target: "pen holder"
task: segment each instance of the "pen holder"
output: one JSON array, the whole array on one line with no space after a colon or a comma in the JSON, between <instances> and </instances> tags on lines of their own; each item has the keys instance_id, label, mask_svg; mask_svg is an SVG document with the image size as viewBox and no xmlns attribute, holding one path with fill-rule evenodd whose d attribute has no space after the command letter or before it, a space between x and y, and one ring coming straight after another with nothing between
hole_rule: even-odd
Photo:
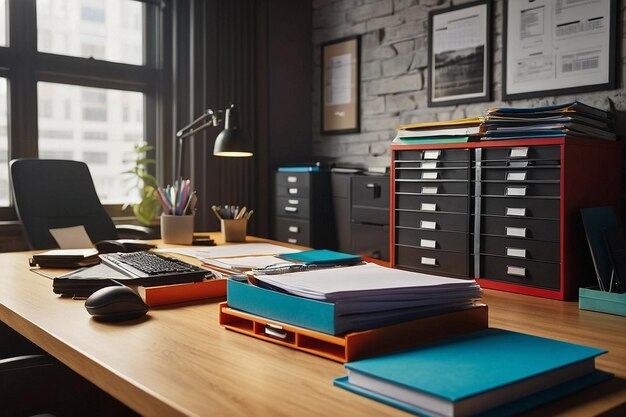
<instances>
[{"instance_id":1,"label":"pen holder","mask_svg":"<svg viewBox=\"0 0 626 417\"><path fill-rule=\"evenodd\" d=\"M194 227L194 215L173 215L161 214L161 236L164 243L175 244L188 245L192 244Z\"/></svg>"},{"instance_id":2,"label":"pen holder","mask_svg":"<svg viewBox=\"0 0 626 417\"><path fill-rule=\"evenodd\" d=\"M247 224L247 219L243 218L241 219L221 219L221 231L223 235L226 242L242 242L246 240Z\"/></svg>"}]
</instances>

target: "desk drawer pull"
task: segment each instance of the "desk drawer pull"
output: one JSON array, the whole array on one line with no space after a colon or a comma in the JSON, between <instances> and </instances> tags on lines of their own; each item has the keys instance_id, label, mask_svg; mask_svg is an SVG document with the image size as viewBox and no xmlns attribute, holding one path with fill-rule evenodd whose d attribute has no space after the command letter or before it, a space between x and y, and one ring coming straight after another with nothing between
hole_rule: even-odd
<instances>
[{"instance_id":1,"label":"desk drawer pull","mask_svg":"<svg viewBox=\"0 0 626 417\"><path fill-rule=\"evenodd\" d=\"M299 200L294 199L290 199L289 201L288 199L288 204L298 205L299 204Z\"/></svg>"},{"instance_id":2,"label":"desk drawer pull","mask_svg":"<svg viewBox=\"0 0 626 417\"><path fill-rule=\"evenodd\" d=\"M508 166L514 168L524 168L528 167L529 163L528 161L521 160L519 161L510 161L508 162Z\"/></svg>"},{"instance_id":3,"label":"desk drawer pull","mask_svg":"<svg viewBox=\"0 0 626 417\"><path fill-rule=\"evenodd\" d=\"M505 191L505 195L510 196L526 196L527 188L528 187L506 187Z\"/></svg>"},{"instance_id":4,"label":"desk drawer pull","mask_svg":"<svg viewBox=\"0 0 626 417\"><path fill-rule=\"evenodd\" d=\"M423 179L427 179L431 180L438 179L438 172L422 172L422 174L421 178Z\"/></svg>"},{"instance_id":5,"label":"desk drawer pull","mask_svg":"<svg viewBox=\"0 0 626 417\"><path fill-rule=\"evenodd\" d=\"M292 233L298 233L299 231L299 227L297 226L289 226L288 229L289 232Z\"/></svg>"},{"instance_id":6,"label":"desk drawer pull","mask_svg":"<svg viewBox=\"0 0 626 417\"><path fill-rule=\"evenodd\" d=\"M421 264L431 266L438 266L438 264L436 258L426 257L421 257Z\"/></svg>"},{"instance_id":7,"label":"desk drawer pull","mask_svg":"<svg viewBox=\"0 0 626 417\"><path fill-rule=\"evenodd\" d=\"M522 172L507 172L506 176L506 180L509 181L525 181L527 173L524 171Z\"/></svg>"},{"instance_id":8,"label":"desk drawer pull","mask_svg":"<svg viewBox=\"0 0 626 417\"><path fill-rule=\"evenodd\" d=\"M286 339L288 335L287 331L280 326L267 323L264 330L265 335L271 337L279 339L284 340Z\"/></svg>"},{"instance_id":9,"label":"desk drawer pull","mask_svg":"<svg viewBox=\"0 0 626 417\"><path fill-rule=\"evenodd\" d=\"M507 274L509 275L522 277L526 277L526 270L524 267L508 266L507 267Z\"/></svg>"},{"instance_id":10,"label":"desk drawer pull","mask_svg":"<svg viewBox=\"0 0 626 417\"><path fill-rule=\"evenodd\" d=\"M421 164L421 168L426 169L436 169L438 166L438 162L436 161L432 162L422 162Z\"/></svg>"},{"instance_id":11,"label":"desk drawer pull","mask_svg":"<svg viewBox=\"0 0 626 417\"><path fill-rule=\"evenodd\" d=\"M435 203L421 203L420 208L420 210L425 211L437 211L437 207Z\"/></svg>"},{"instance_id":12,"label":"desk drawer pull","mask_svg":"<svg viewBox=\"0 0 626 417\"><path fill-rule=\"evenodd\" d=\"M438 159L441 155L441 150L425 150L423 154L423 159L429 160Z\"/></svg>"},{"instance_id":13,"label":"desk drawer pull","mask_svg":"<svg viewBox=\"0 0 626 417\"><path fill-rule=\"evenodd\" d=\"M423 247L427 248L431 248L435 249L437 245L437 241L436 240L424 239L420 239L420 246Z\"/></svg>"},{"instance_id":14,"label":"desk drawer pull","mask_svg":"<svg viewBox=\"0 0 626 417\"><path fill-rule=\"evenodd\" d=\"M423 186L421 190L421 193L424 194L437 194L438 192L438 187L436 186Z\"/></svg>"},{"instance_id":15,"label":"desk drawer pull","mask_svg":"<svg viewBox=\"0 0 626 417\"><path fill-rule=\"evenodd\" d=\"M295 213L298 212L298 208L297 207L285 206L284 209L285 212Z\"/></svg>"},{"instance_id":16,"label":"desk drawer pull","mask_svg":"<svg viewBox=\"0 0 626 417\"><path fill-rule=\"evenodd\" d=\"M428 229L435 230L437 227L437 222L433 221L429 221L421 220L420 223L420 228L424 229Z\"/></svg>"},{"instance_id":17,"label":"desk drawer pull","mask_svg":"<svg viewBox=\"0 0 626 417\"><path fill-rule=\"evenodd\" d=\"M288 237L287 242L291 244L296 244L298 243L297 239L293 238L289 238Z\"/></svg>"},{"instance_id":18,"label":"desk drawer pull","mask_svg":"<svg viewBox=\"0 0 626 417\"><path fill-rule=\"evenodd\" d=\"M288 190L288 194L298 194L298 188L289 188Z\"/></svg>"},{"instance_id":19,"label":"desk drawer pull","mask_svg":"<svg viewBox=\"0 0 626 417\"><path fill-rule=\"evenodd\" d=\"M526 249L514 248L510 247L506 247L506 255L509 256L513 257L526 258Z\"/></svg>"},{"instance_id":20,"label":"desk drawer pull","mask_svg":"<svg viewBox=\"0 0 626 417\"><path fill-rule=\"evenodd\" d=\"M526 208L517 208L507 207L506 210L506 216L510 216L525 217L526 215Z\"/></svg>"},{"instance_id":21,"label":"desk drawer pull","mask_svg":"<svg viewBox=\"0 0 626 417\"><path fill-rule=\"evenodd\" d=\"M510 151L509 156L512 158L525 158L528 156L528 152L529 148L527 147L518 147L514 148L511 148Z\"/></svg>"},{"instance_id":22,"label":"desk drawer pull","mask_svg":"<svg viewBox=\"0 0 626 417\"><path fill-rule=\"evenodd\" d=\"M527 230L526 228L512 227L506 227L506 234L507 236L518 237L526 237L527 235Z\"/></svg>"},{"instance_id":23,"label":"desk drawer pull","mask_svg":"<svg viewBox=\"0 0 626 417\"><path fill-rule=\"evenodd\" d=\"M288 176L287 178L287 182L290 183L297 183L298 178L295 176Z\"/></svg>"}]
</instances>

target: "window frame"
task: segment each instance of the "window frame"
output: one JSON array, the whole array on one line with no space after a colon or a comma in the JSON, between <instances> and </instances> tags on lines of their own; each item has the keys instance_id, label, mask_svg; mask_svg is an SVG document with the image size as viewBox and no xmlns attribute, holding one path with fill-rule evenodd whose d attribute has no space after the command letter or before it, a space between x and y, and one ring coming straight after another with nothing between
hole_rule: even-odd
<instances>
[{"instance_id":1,"label":"window frame","mask_svg":"<svg viewBox=\"0 0 626 417\"><path fill-rule=\"evenodd\" d=\"M170 13L163 13L169 2L157 3L151 0L127 0L144 2L144 65L137 65L39 52L37 48L37 29L36 0L7 0L7 20L8 34L6 47L0 46L0 76L7 78L8 112L8 160L38 156L38 125L37 82L46 82L138 92L144 94L144 133L148 142L157 149L163 144L164 126L169 126L171 117L164 102L163 92L167 90L164 85L163 69L165 65L164 41L165 25L171 25ZM10 196L10 207L0 207L0 221L14 221L18 218ZM131 216L129 211L122 213L120 205L104 205L112 217ZM149 157L156 157L156 150Z\"/></svg>"}]
</instances>

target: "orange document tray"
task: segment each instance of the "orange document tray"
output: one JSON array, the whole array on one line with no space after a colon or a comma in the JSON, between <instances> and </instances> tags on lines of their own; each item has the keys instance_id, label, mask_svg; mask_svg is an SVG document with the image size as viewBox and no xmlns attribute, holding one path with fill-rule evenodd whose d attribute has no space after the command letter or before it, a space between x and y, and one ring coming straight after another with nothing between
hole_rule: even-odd
<instances>
[{"instance_id":1,"label":"orange document tray","mask_svg":"<svg viewBox=\"0 0 626 417\"><path fill-rule=\"evenodd\" d=\"M225 302L219 304L220 310L219 319L221 327L270 342L300 350L343 363L383 354L402 349L488 328L488 307L483 304L478 304L471 308L454 312L428 317L370 330L355 332L337 336L319 332L263 318L231 308Z\"/></svg>"}]
</instances>

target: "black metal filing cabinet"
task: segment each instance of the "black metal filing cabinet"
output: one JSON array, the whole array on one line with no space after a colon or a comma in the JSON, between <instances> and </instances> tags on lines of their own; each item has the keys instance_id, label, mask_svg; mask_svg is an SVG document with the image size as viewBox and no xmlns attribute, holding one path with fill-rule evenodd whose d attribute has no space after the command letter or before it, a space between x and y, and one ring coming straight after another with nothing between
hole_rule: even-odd
<instances>
[{"instance_id":1,"label":"black metal filing cabinet","mask_svg":"<svg viewBox=\"0 0 626 417\"><path fill-rule=\"evenodd\" d=\"M316 172L277 172L275 179L275 207L274 240L316 248L336 249L335 227L330 179L330 173L326 171L318 171Z\"/></svg>"},{"instance_id":2,"label":"black metal filing cabinet","mask_svg":"<svg viewBox=\"0 0 626 417\"><path fill-rule=\"evenodd\" d=\"M351 249L352 253L383 260L389 260L389 191L389 176L360 176L356 175L351 177L351 185L350 189L351 197Z\"/></svg>"}]
</instances>

